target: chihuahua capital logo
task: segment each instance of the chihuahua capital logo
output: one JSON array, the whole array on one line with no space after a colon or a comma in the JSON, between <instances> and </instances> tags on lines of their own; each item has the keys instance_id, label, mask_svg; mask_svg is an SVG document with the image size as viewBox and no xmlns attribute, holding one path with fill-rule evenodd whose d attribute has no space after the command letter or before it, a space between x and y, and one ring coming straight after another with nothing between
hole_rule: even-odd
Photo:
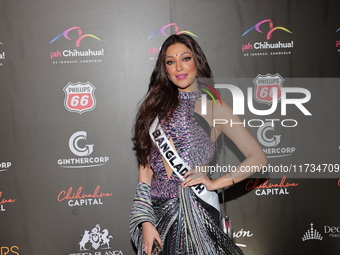
<instances>
[{"instance_id":1,"label":"chihuahua capital logo","mask_svg":"<svg viewBox=\"0 0 340 255\"><path fill-rule=\"evenodd\" d=\"M63 37L68 40L73 40L68 36L69 32L73 30L77 30L78 34L79 37L77 39L75 43L76 47L79 47L81 44L81 42L84 38L89 37L93 38L97 40L102 41L101 39L94 35L90 34L83 34L83 33L80 27L71 27L60 34L56 36L56 37L51 40L50 44L57 40L58 39L62 37Z\"/></svg>"},{"instance_id":2,"label":"chihuahua capital logo","mask_svg":"<svg viewBox=\"0 0 340 255\"><path fill-rule=\"evenodd\" d=\"M261 24L268 23L269 25L269 31L267 33L266 38L267 40L271 39L272 35L273 32L277 30L282 30L284 31L292 34L292 32L286 28L280 26L276 27L274 27L272 20L268 19L261 21L256 24L243 33L242 37L243 36L244 36L250 32L251 31L255 29L257 32L262 33L264 32L260 29Z\"/></svg>"}]
</instances>

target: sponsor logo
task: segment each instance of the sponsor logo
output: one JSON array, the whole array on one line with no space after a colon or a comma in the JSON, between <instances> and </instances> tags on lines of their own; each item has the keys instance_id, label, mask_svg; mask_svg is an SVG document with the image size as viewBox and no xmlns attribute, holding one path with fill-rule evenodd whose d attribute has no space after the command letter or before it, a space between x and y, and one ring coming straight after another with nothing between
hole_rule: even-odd
<instances>
[{"instance_id":1,"label":"sponsor logo","mask_svg":"<svg viewBox=\"0 0 340 255\"><path fill-rule=\"evenodd\" d=\"M290 49L293 49L294 43L292 40L288 42L283 42L279 41L275 42L267 42L272 39L272 36L275 31L282 31L288 34L294 34L290 30L284 27L280 26L274 26L273 20L266 19L259 22L247 30L241 36L247 39L253 30L261 34L261 38L265 34L266 41L247 42L247 43L242 45L242 51L244 54L244 56L255 56L278 55L290 55L291 53ZM265 33L263 24L268 24L267 32ZM275 32L281 36L282 36L282 33Z\"/></svg>"},{"instance_id":2,"label":"sponsor logo","mask_svg":"<svg viewBox=\"0 0 340 255\"><path fill-rule=\"evenodd\" d=\"M274 76L268 73L267 75L262 75L260 74L254 79L255 89L254 97L256 101L260 103L271 104L273 100L274 88L276 88L277 100L278 101L282 100L281 99L281 95L282 87L284 80L277 72Z\"/></svg>"},{"instance_id":3,"label":"sponsor logo","mask_svg":"<svg viewBox=\"0 0 340 255\"><path fill-rule=\"evenodd\" d=\"M73 253L69 255L93 255L91 254L98 255L123 255L122 251L120 250L113 250L110 246L110 242L112 241L113 237L106 228L102 230L100 225L98 223L95 227L90 230L85 230L83 235L79 243L79 253ZM86 252L84 254L84 251L94 251L94 253Z\"/></svg>"},{"instance_id":4,"label":"sponsor logo","mask_svg":"<svg viewBox=\"0 0 340 255\"><path fill-rule=\"evenodd\" d=\"M0 162L0 172L6 171L9 170L9 169L11 166L12 165L11 162Z\"/></svg>"},{"instance_id":5,"label":"sponsor logo","mask_svg":"<svg viewBox=\"0 0 340 255\"><path fill-rule=\"evenodd\" d=\"M322 241L323 237L319 232L317 232L319 231L313 228L314 224L312 223L310 224L311 228L306 231L302 238L302 241L315 240L317 240Z\"/></svg>"},{"instance_id":6,"label":"sponsor logo","mask_svg":"<svg viewBox=\"0 0 340 255\"><path fill-rule=\"evenodd\" d=\"M79 83L71 83L69 82L64 88L65 96L64 105L67 110L71 112L79 112L77 113L81 114L84 112L92 111L95 108L96 104L96 100L94 94L95 88L89 81L85 83L77 82Z\"/></svg>"},{"instance_id":7,"label":"sponsor logo","mask_svg":"<svg viewBox=\"0 0 340 255\"><path fill-rule=\"evenodd\" d=\"M7 246L1 246L0 249L0 255L8 255L6 254L10 255L15 254L20 255L19 251L19 247L17 246L5 247Z\"/></svg>"},{"instance_id":8,"label":"sponsor logo","mask_svg":"<svg viewBox=\"0 0 340 255\"><path fill-rule=\"evenodd\" d=\"M2 212L6 211L5 206L6 205L4 204L13 203L17 200L13 199L7 199L3 197L3 194L1 190L0 192L0 212Z\"/></svg>"},{"instance_id":9,"label":"sponsor logo","mask_svg":"<svg viewBox=\"0 0 340 255\"><path fill-rule=\"evenodd\" d=\"M282 30L284 31L292 34L293 33L289 30L283 27L274 27L273 23L270 19L266 19L266 20L261 21L256 24L250 28L245 32L244 32L242 36L244 36L254 29L258 32L262 34L264 32L260 30L260 26L265 23L268 23L269 25L269 31L267 33L266 38L267 40L271 39L272 35L273 32L277 30Z\"/></svg>"},{"instance_id":10,"label":"sponsor logo","mask_svg":"<svg viewBox=\"0 0 340 255\"><path fill-rule=\"evenodd\" d=\"M60 34L56 36L56 37L51 40L50 44L57 40L58 39L62 37L63 37L66 39L71 41L72 39L69 38L69 32L73 30L76 30L78 34L78 37L75 43L75 46L78 47L80 46L82 40L87 37L93 38L97 40L102 41L101 39L94 35L90 34L83 34L83 33L80 27L71 27Z\"/></svg>"},{"instance_id":11,"label":"sponsor logo","mask_svg":"<svg viewBox=\"0 0 340 255\"><path fill-rule=\"evenodd\" d=\"M336 40L335 47L337 48L338 52L340 52L340 48L339 50L340 44L340 40ZM338 32L340 31L340 28L339 28L335 31Z\"/></svg>"},{"instance_id":12,"label":"sponsor logo","mask_svg":"<svg viewBox=\"0 0 340 255\"><path fill-rule=\"evenodd\" d=\"M67 201L68 206L83 206L102 205L103 203L102 198L106 197L110 197L114 194L110 193L104 193L100 191L100 186L98 185L92 193L87 193L83 192L83 187L79 187L76 192L74 192L72 187L71 187L67 190L63 190L58 194L57 198L58 202L62 202Z\"/></svg>"},{"instance_id":13,"label":"sponsor logo","mask_svg":"<svg viewBox=\"0 0 340 255\"><path fill-rule=\"evenodd\" d=\"M178 27L177 23L171 23L162 27L149 36L147 40L149 40L154 37L158 34L162 34L163 36L167 37L171 34L173 34L169 31L165 31L167 30L171 30L171 28L172 28L175 34L182 34L184 33L190 35L194 37L199 37L193 33L189 31L179 31L179 27ZM150 58L150 60L156 60L161 46L155 47L157 46L153 46L153 47L148 49L148 55Z\"/></svg>"},{"instance_id":14,"label":"sponsor logo","mask_svg":"<svg viewBox=\"0 0 340 255\"><path fill-rule=\"evenodd\" d=\"M286 176L283 176L279 183L270 183L268 178L263 181L262 182L260 178L256 178L255 180L249 180L246 184L245 189L248 191L255 189L255 195L259 196L268 195L289 195L289 189L287 188L293 187L297 187L299 183L290 183L286 180Z\"/></svg>"},{"instance_id":15,"label":"sponsor logo","mask_svg":"<svg viewBox=\"0 0 340 255\"><path fill-rule=\"evenodd\" d=\"M6 55L4 51L1 52L0 50L0 61L5 59ZM0 66L3 66L3 64L4 63L0 62ZM0 45L4 45L1 41L0 44Z\"/></svg>"},{"instance_id":16,"label":"sponsor logo","mask_svg":"<svg viewBox=\"0 0 340 255\"><path fill-rule=\"evenodd\" d=\"M329 235L330 238L339 238L340 236L340 226L330 226L326 225L328 226L324 226L324 233Z\"/></svg>"},{"instance_id":17,"label":"sponsor logo","mask_svg":"<svg viewBox=\"0 0 340 255\"><path fill-rule=\"evenodd\" d=\"M52 61L53 64L67 64L90 63L98 63L102 62L102 56L104 56L104 49L92 49L87 46L90 45L99 45L94 41L102 41L102 39L92 34L87 33L83 34L81 27L71 27L58 35L51 40L50 44L56 45L60 48L49 53L49 57ZM62 44L69 48L67 41L71 41L75 48L72 49L68 48L61 49ZM84 50L80 48L88 47ZM58 41L58 43L55 42Z\"/></svg>"},{"instance_id":18,"label":"sponsor logo","mask_svg":"<svg viewBox=\"0 0 340 255\"><path fill-rule=\"evenodd\" d=\"M236 232L234 230L233 235L233 239L244 238L250 238L254 235L253 234L251 231L247 230L247 231L242 228L242 229ZM235 243L237 246L242 247L247 247L247 245L246 244L236 243Z\"/></svg>"},{"instance_id":19,"label":"sponsor logo","mask_svg":"<svg viewBox=\"0 0 340 255\"><path fill-rule=\"evenodd\" d=\"M72 153L79 158L59 159L57 162L60 167L67 168L75 168L96 167L101 166L108 162L109 157L105 156L87 157L92 154L94 150L94 144L83 144L87 139L87 131L76 131L69 139L69 148Z\"/></svg>"},{"instance_id":20,"label":"sponsor logo","mask_svg":"<svg viewBox=\"0 0 340 255\"><path fill-rule=\"evenodd\" d=\"M275 134L275 124L271 122L265 122L263 126L259 127L258 131L257 132L257 138L260 143L264 146L263 151L266 154L267 158L274 158L290 156L295 152L296 148L294 147L276 147L280 144L281 140L281 135L279 134Z\"/></svg>"}]
</instances>

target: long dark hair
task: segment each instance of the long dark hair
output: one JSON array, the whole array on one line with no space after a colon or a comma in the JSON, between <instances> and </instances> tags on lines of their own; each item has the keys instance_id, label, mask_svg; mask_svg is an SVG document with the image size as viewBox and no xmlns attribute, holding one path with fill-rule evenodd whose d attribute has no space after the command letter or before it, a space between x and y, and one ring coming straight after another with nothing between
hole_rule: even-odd
<instances>
[{"instance_id":1,"label":"long dark hair","mask_svg":"<svg viewBox=\"0 0 340 255\"><path fill-rule=\"evenodd\" d=\"M151 76L148 91L143 100L138 111L134 128L134 135L132 139L134 142L134 147L139 163L145 167L148 163L148 157L150 153L151 145L151 139L149 135L149 128L157 115L160 119L164 119L169 120L178 105L178 87L170 81L167 76L166 65L166 52L169 46L180 43L186 46L192 53L195 63L197 71L197 78L212 78L212 73L205 56L201 48L195 40L191 36L184 34L174 35L168 37L165 41L162 46L154 69Z\"/></svg>"}]
</instances>

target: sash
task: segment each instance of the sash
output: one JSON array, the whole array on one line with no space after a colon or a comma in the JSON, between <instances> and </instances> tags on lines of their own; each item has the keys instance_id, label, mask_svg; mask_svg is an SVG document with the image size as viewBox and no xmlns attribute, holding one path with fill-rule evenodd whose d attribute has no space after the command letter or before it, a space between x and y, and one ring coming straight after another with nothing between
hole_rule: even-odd
<instances>
[{"instance_id":1,"label":"sash","mask_svg":"<svg viewBox=\"0 0 340 255\"><path fill-rule=\"evenodd\" d=\"M190 170L190 168L180 157L170 142L167 138L162 128L158 125L160 120L156 117L151 126L149 132L152 140L156 145L161 154L173 171L183 182L184 178L184 174ZM220 211L220 206L218 196L216 192L211 191L207 190L203 184L198 184L191 187L195 194L201 199L219 211Z\"/></svg>"}]
</instances>

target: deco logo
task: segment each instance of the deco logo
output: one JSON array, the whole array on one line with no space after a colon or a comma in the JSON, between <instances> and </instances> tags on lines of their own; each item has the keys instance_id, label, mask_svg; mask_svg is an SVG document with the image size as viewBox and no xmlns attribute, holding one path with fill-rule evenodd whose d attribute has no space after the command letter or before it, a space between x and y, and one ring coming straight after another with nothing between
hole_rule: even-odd
<instances>
[{"instance_id":1,"label":"deco logo","mask_svg":"<svg viewBox=\"0 0 340 255\"><path fill-rule=\"evenodd\" d=\"M79 158L60 159L57 161L59 166L65 168L73 168L94 167L101 166L105 164L110 158L106 156L86 157L91 155L94 151L94 144L86 144L87 136L87 132L83 131L78 131L71 135L68 143L70 151L75 155L79 157Z\"/></svg>"},{"instance_id":2,"label":"deco logo","mask_svg":"<svg viewBox=\"0 0 340 255\"><path fill-rule=\"evenodd\" d=\"M258 128L257 135L258 141L264 146L267 148L263 148L264 153L266 154L267 158L281 157L290 156L295 151L295 147L284 147L280 148L280 147L275 148L281 141L281 135L275 134L274 133L274 122L267 122L262 126Z\"/></svg>"},{"instance_id":3,"label":"deco logo","mask_svg":"<svg viewBox=\"0 0 340 255\"><path fill-rule=\"evenodd\" d=\"M324 232L325 234L329 234L329 237L338 237L339 239L340 235L340 226L324 226Z\"/></svg>"}]
</instances>

